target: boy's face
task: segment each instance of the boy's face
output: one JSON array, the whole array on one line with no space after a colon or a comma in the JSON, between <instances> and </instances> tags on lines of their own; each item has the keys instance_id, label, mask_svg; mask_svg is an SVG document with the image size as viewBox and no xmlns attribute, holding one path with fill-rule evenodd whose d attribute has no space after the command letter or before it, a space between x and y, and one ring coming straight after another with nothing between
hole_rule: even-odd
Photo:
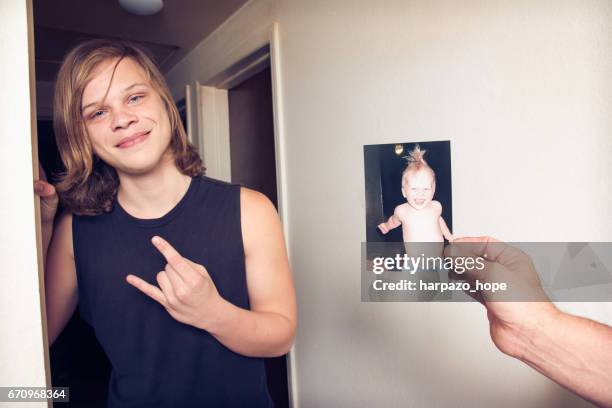
<instances>
[{"instance_id":1,"label":"boy's face","mask_svg":"<svg viewBox=\"0 0 612 408\"><path fill-rule=\"evenodd\" d=\"M405 182L402 188L402 193L412 207L418 210L425 208L432 201L435 191L435 180L433 174L426 169L415 171L410 171L405 174Z\"/></svg>"},{"instance_id":2,"label":"boy's face","mask_svg":"<svg viewBox=\"0 0 612 408\"><path fill-rule=\"evenodd\" d=\"M105 162L116 169L120 173L141 174L149 171L158 165L168 150L171 137L171 130L168 115L161 97L148 80L143 69L130 58L125 58L117 65L111 84L111 78L117 59L105 61L97 67L83 93L81 112L94 152Z\"/></svg>"}]
</instances>

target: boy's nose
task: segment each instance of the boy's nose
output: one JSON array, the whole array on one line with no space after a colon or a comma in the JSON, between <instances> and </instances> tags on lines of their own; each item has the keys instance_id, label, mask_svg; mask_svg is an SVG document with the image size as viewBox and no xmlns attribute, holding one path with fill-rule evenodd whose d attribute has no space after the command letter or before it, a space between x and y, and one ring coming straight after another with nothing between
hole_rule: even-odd
<instances>
[{"instance_id":1,"label":"boy's nose","mask_svg":"<svg viewBox=\"0 0 612 408\"><path fill-rule=\"evenodd\" d=\"M113 113L111 125L112 129L115 130L119 128L126 128L132 123L137 121L137 117L130 112L122 109L118 109Z\"/></svg>"}]
</instances>

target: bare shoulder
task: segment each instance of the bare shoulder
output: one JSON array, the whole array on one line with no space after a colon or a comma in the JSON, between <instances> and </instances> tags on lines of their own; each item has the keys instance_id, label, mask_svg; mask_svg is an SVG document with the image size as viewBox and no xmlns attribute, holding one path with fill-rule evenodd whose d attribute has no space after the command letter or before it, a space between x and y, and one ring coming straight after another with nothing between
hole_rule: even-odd
<instances>
[{"instance_id":1,"label":"bare shoulder","mask_svg":"<svg viewBox=\"0 0 612 408\"><path fill-rule=\"evenodd\" d=\"M436 210L441 212L442 208L442 206L440 202L435 200L434 199L431 203L433 209L434 208Z\"/></svg>"},{"instance_id":2,"label":"bare shoulder","mask_svg":"<svg viewBox=\"0 0 612 408\"><path fill-rule=\"evenodd\" d=\"M262 193L246 188L241 188L240 192L241 218L241 225L243 241L246 255L251 254L267 242L272 241L282 240L282 230L277 211L271 201Z\"/></svg>"},{"instance_id":3,"label":"bare shoulder","mask_svg":"<svg viewBox=\"0 0 612 408\"><path fill-rule=\"evenodd\" d=\"M394 214L399 217L406 214L406 213L409 209L409 203L404 203L395 207Z\"/></svg>"},{"instance_id":4,"label":"bare shoulder","mask_svg":"<svg viewBox=\"0 0 612 408\"><path fill-rule=\"evenodd\" d=\"M271 215L276 216L276 209L270 200L263 194L257 191L244 187L240 187L240 196L241 216L244 218L251 218L260 216Z\"/></svg>"}]
</instances>

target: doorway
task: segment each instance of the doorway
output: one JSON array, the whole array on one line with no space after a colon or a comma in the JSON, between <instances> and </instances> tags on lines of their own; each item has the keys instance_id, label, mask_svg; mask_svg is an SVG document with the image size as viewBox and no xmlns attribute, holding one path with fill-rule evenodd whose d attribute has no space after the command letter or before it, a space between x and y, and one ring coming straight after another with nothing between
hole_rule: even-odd
<instances>
[{"instance_id":1,"label":"doorway","mask_svg":"<svg viewBox=\"0 0 612 408\"><path fill-rule=\"evenodd\" d=\"M230 147L231 177L232 182L260 192L267 196L278 210L275 145L271 71L268 64L261 72L256 73L228 90L229 131ZM289 407L287 368L287 356L265 359L266 372L269 391L276 407L281 408Z\"/></svg>"},{"instance_id":2,"label":"doorway","mask_svg":"<svg viewBox=\"0 0 612 408\"><path fill-rule=\"evenodd\" d=\"M276 169L274 138L271 85L271 74L269 67L228 90L231 172L231 182L259 191L268 197L277 208L277 196Z\"/></svg>"}]
</instances>

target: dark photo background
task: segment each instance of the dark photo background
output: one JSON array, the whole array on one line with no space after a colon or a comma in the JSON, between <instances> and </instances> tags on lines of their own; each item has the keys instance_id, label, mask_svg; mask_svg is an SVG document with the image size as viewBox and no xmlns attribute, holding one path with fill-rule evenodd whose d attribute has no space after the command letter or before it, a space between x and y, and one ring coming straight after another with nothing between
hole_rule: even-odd
<instances>
[{"instance_id":1,"label":"dark photo background","mask_svg":"<svg viewBox=\"0 0 612 408\"><path fill-rule=\"evenodd\" d=\"M377 228L378 224L388 219L393 213L396 206L405 203L406 199L402 196L401 187L402 174L407 164L405 157L417 144L426 151L424 159L434 171L436 175L436 188L434 198L442 204L442 216L449 228L453 233L452 212L451 153L449 141L437 141L435 142L424 142L389 144L364 145L365 188L366 192L366 242L399 242L403 241L401 226L384 235ZM401 146L402 151L398 155L396 151Z\"/></svg>"}]
</instances>

